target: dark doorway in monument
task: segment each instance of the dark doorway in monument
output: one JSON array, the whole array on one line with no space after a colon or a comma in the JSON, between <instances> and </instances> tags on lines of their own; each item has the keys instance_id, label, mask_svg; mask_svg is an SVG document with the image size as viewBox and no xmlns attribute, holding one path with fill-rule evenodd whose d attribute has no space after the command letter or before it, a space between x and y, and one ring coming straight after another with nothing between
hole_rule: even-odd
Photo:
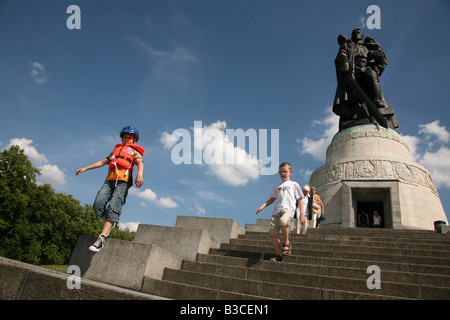
<instances>
[{"instance_id":1,"label":"dark doorway in monument","mask_svg":"<svg viewBox=\"0 0 450 320\"><path fill-rule=\"evenodd\" d=\"M378 214L382 215L383 223L382 227L387 228L395 228L399 225L401 225L400 206L399 191L398 181L348 181L342 181L341 195L342 195L341 203L343 204L342 215L342 226L357 227L358 223L358 203L377 203L382 204ZM373 214L373 212L369 212L368 213Z\"/></svg>"},{"instance_id":2,"label":"dark doorway in monument","mask_svg":"<svg viewBox=\"0 0 450 320\"><path fill-rule=\"evenodd\" d=\"M358 214L363 210L368 214L369 222L369 227L372 227L373 223L373 214L376 209L381 216L383 224L382 225L383 228L393 228L393 207L397 207L397 196L398 192L396 191L395 182L389 182L360 181L356 182L346 182L345 184L349 186L351 191L351 201L353 212L352 216L354 220L353 226L358 227Z\"/></svg>"},{"instance_id":3,"label":"dark doorway in monument","mask_svg":"<svg viewBox=\"0 0 450 320\"><path fill-rule=\"evenodd\" d=\"M363 213L367 213L368 217L369 227L372 228L374 220L373 221L374 212L377 211L379 215L380 217L381 215L381 227L384 228L384 203L382 202L372 202L358 201L357 204L357 213L359 214ZM361 226L359 225L358 224L358 219L356 220L356 224L359 228Z\"/></svg>"}]
</instances>

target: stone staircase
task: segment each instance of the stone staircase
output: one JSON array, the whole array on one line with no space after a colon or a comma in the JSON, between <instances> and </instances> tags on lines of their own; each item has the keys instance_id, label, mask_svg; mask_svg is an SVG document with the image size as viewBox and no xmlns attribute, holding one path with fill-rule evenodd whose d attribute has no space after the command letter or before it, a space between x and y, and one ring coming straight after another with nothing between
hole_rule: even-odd
<instances>
[{"instance_id":1,"label":"stone staircase","mask_svg":"<svg viewBox=\"0 0 450 320\"><path fill-rule=\"evenodd\" d=\"M309 229L306 235L299 235L291 231L292 254L280 262L269 261L274 252L271 240L267 233L270 220L258 219L257 224L238 228L231 237L218 235L219 243L209 240L209 250L183 249L190 254L169 265L159 266L158 277L144 272L136 282L143 285L139 288L131 288L151 295L174 299L202 300L280 299L284 300L297 299L323 300L344 299L450 299L450 234L437 234L433 231L346 228L324 226L319 229ZM178 251L186 243L186 230L193 232L191 228L201 228L201 237L218 234L224 219L184 217L184 223L176 224L184 236L162 249L158 249L159 254L175 245ZM161 227L146 227L137 232L135 241L147 241L141 232L153 232L151 245L159 246L157 232ZM117 240L106 240L111 249L107 247L94 257L107 256ZM152 259L165 260L163 255ZM125 251L133 255L131 247ZM167 234L167 230L162 230L160 234ZM175 254L180 256L185 252Z\"/></svg>"}]
</instances>

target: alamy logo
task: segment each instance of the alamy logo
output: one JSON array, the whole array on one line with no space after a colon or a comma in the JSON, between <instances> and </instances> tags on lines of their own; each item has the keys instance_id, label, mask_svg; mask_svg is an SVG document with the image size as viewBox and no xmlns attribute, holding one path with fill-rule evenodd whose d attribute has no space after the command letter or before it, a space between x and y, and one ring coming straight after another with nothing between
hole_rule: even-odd
<instances>
[{"instance_id":1,"label":"alamy logo","mask_svg":"<svg viewBox=\"0 0 450 320\"><path fill-rule=\"evenodd\" d=\"M366 13L368 14L372 14L367 18L366 23L368 29L381 29L381 10L379 6L375 5L371 5L367 8Z\"/></svg>"},{"instance_id":2,"label":"alamy logo","mask_svg":"<svg viewBox=\"0 0 450 320\"><path fill-rule=\"evenodd\" d=\"M278 173L279 155L279 129L270 129L270 156L269 152L268 129L248 129L245 131L242 129L225 129L226 124L223 122L217 122L208 127L203 127L202 121L194 121L193 136L189 130L180 128L175 130L170 134L164 133L162 139L167 147L171 147L171 159L174 164L178 165L182 164L231 165L253 165L259 168L261 175L272 175Z\"/></svg>"},{"instance_id":3,"label":"alamy logo","mask_svg":"<svg viewBox=\"0 0 450 320\"><path fill-rule=\"evenodd\" d=\"M368 277L367 281L366 282L367 288L371 290L376 289L381 289L381 272L379 266L375 265L370 265L367 269L367 273L372 275Z\"/></svg>"},{"instance_id":4,"label":"alamy logo","mask_svg":"<svg viewBox=\"0 0 450 320\"><path fill-rule=\"evenodd\" d=\"M66 273L72 274L72 275L68 277L66 284L68 289L81 289L81 280L80 275L81 277L81 271L79 266L75 265L69 265L66 271Z\"/></svg>"},{"instance_id":5,"label":"alamy logo","mask_svg":"<svg viewBox=\"0 0 450 320\"><path fill-rule=\"evenodd\" d=\"M81 29L81 11L79 6L75 5L69 5L71 6L67 7L66 13L71 15L67 18L66 23L67 28L70 30L77 29Z\"/></svg>"}]
</instances>

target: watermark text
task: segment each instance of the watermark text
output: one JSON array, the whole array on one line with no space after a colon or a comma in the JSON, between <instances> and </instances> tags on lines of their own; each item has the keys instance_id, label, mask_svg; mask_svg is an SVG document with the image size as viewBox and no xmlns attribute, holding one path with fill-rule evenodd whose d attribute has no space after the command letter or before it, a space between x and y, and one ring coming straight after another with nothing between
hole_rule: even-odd
<instances>
[{"instance_id":1,"label":"watermark text","mask_svg":"<svg viewBox=\"0 0 450 320\"><path fill-rule=\"evenodd\" d=\"M172 142L175 142L171 151L171 159L174 164L178 165L182 164L231 165L253 165L260 166L260 175L272 175L278 173L279 155L279 129L270 129L270 142L269 139L269 133L267 129L248 129L244 131L243 129L226 129L222 126L217 126L203 127L202 121L194 121L193 134L188 130L182 128L174 130L169 136Z\"/></svg>"},{"instance_id":2,"label":"watermark text","mask_svg":"<svg viewBox=\"0 0 450 320\"><path fill-rule=\"evenodd\" d=\"M66 273L71 274L73 274L72 275L68 277L66 284L68 289L72 290L73 289L81 289L81 280L80 275L81 277L81 271L79 266L75 265L69 265L66 271Z\"/></svg>"},{"instance_id":3,"label":"watermark text","mask_svg":"<svg viewBox=\"0 0 450 320\"><path fill-rule=\"evenodd\" d=\"M367 286L367 288L371 290L376 289L381 289L381 272L379 266L375 265L370 265L367 269L367 273L372 275L368 277L368 278L366 282Z\"/></svg>"},{"instance_id":4,"label":"watermark text","mask_svg":"<svg viewBox=\"0 0 450 320\"><path fill-rule=\"evenodd\" d=\"M81 29L81 10L79 6L75 5L69 5L71 6L67 7L66 13L71 15L67 18L66 23L67 28L70 30L77 29Z\"/></svg>"}]
</instances>

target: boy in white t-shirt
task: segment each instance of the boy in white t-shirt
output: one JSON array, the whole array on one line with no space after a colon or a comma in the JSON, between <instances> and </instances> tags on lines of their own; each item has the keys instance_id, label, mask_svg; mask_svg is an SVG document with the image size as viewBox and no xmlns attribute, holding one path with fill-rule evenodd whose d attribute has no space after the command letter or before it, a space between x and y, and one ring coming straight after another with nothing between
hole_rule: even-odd
<instances>
[{"instance_id":1,"label":"boy in white t-shirt","mask_svg":"<svg viewBox=\"0 0 450 320\"><path fill-rule=\"evenodd\" d=\"M306 223L302 201L303 195L300 187L298 183L290 180L290 176L293 172L290 164L286 162L279 165L279 174L282 182L275 185L270 195L270 199L267 201L257 209L256 214L276 201L272 216L270 232L275 250L276 256L270 260L275 261L282 261L283 255L287 255L291 253L291 245L289 239L289 227L294 215L297 203L299 204L300 212L300 220L302 225ZM279 237L280 228L283 236L283 248L282 248Z\"/></svg>"}]
</instances>

